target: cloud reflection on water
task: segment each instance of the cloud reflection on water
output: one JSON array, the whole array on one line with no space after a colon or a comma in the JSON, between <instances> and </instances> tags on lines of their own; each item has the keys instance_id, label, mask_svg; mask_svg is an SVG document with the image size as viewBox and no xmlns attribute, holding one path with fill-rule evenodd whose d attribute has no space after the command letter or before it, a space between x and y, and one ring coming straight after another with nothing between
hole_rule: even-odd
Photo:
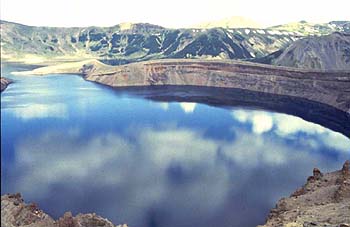
<instances>
[{"instance_id":1,"label":"cloud reflection on water","mask_svg":"<svg viewBox=\"0 0 350 227\"><path fill-rule=\"evenodd\" d=\"M308 136L317 135L322 139L316 142L311 138L307 142L316 147L322 144L341 151L350 152L350 140L340 133L334 132L321 126L304 120L298 117L285 114L275 113L269 113L264 111L248 110L233 110L231 114L233 118L242 123L250 123L252 127L252 132L259 134L263 133L272 132L281 137L287 138L291 138L296 136L302 133Z\"/></svg>"},{"instance_id":2,"label":"cloud reflection on water","mask_svg":"<svg viewBox=\"0 0 350 227\"><path fill-rule=\"evenodd\" d=\"M63 118L63 119L68 117L68 113L66 105L62 103L49 104L45 104L31 103L33 104L29 104L23 105L24 106L19 105L15 107L11 107L4 110L11 113L13 113L17 118L21 118L23 120L28 120L36 118L50 118L48 117L57 118Z\"/></svg>"},{"instance_id":3,"label":"cloud reflection on water","mask_svg":"<svg viewBox=\"0 0 350 227\"><path fill-rule=\"evenodd\" d=\"M87 198L103 201L86 205L93 210L101 211L113 219L117 213L122 216L124 221L133 220L132 226L144 226L146 212L154 209L167 215L177 217L177 221L167 218L163 225L171 226L171 221L186 226L186 221L196 220L195 225L200 225L210 220L218 221L215 217L216 212L224 207L233 205L227 203L233 198L237 199L251 190L251 199L247 198L245 205L249 212L256 212L261 215L260 207L254 207L254 203L262 203L266 208L276 201L276 191L285 191L283 181L295 182L299 175L305 173L305 169L311 168L316 164L320 167L331 168L341 163L343 160L332 162L308 144L288 146L283 139L274 139L258 130L254 134L236 127L231 132L236 136L231 142L205 137L202 133L189 129L172 126L159 130L148 128L141 128L137 130L128 130L127 135L112 133L96 135L86 140L77 129L72 129L68 133L51 131L39 136L27 138L17 145L15 150L16 160L16 181L13 187L22 192L31 199L40 201L44 198L53 198L76 201L77 205ZM267 183L263 196L253 196L258 192L251 189L252 179ZM233 215L239 223L245 223L240 217L244 211L237 211ZM349 154L348 146L344 146L339 154L341 157ZM54 188L60 186L61 196L55 195ZM271 172L277 169L282 171L271 178ZM277 181L282 185L269 188L268 184L276 184ZM80 206L68 208L81 211ZM101 188L108 194L98 194ZM258 178L253 177L256 171L260 172ZM254 122L254 116L246 117ZM82 193L86 198L80 198ZM273 124L278 121L272 119ZM161 217L155 218L160 221Z\"/></svg>"},{"instance_id":4,"label":"cloud reflection on water","mask_svg":"<svg viewBox=\"0 0 350 227\"><path fill-rule=\"evenodd\" d=\"M196 103L186 102L182 102L181 101L180 106L182 109L186 114L189 113L193 113L195 109L197 104Z\"/></svg>"}]
</instances>

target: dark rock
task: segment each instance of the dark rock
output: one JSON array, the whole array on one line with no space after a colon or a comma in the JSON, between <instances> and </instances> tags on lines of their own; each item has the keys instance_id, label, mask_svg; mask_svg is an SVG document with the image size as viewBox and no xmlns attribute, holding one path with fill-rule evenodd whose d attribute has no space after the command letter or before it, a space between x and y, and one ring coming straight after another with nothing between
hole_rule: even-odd
<instances>
[{"instance_id":1,"label":"dark rock","mask_svg":"<svg viewBox=\"0 0 350 227\"><path fill-rule=\"evenodd\" d=\"M350 173L350 160L347 160L344 164L342 170L343 175L349 175Z\"/></svg>"},{"instance_id":2,"label":"dark rock","mask_svg":"<svg viewBox=\"0 0 350 227\"><path fill-rule=\"evenodd\" d=\"M315 180L320 180L323 176L323 175L319 169L318 168L314 168L313 171L313 176Z\"/></svg>"}]
</instances>

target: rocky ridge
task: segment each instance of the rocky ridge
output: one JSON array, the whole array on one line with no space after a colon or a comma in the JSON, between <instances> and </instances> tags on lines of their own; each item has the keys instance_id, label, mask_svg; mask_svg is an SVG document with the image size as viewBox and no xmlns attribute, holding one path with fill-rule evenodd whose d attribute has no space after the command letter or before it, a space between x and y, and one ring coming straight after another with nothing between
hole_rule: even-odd
<instances>
[{"instance_id":1,"label":"rocky ridge","mask_svg":"<svg viewBox=\"0 0 350 227\"><path fill-rule=\"evenodd\" d=\"M288 198L283 198L279 200L275 208L270 211L266 224L259 227L310 227L314 226L325 227L350 227L350 169L349 171L350 162L349 160L344 163L342 170L324 174L317 167L313 171L313 175L308 178L306 184L297 190Z\"/></svg>"},{"instance_id":2,"label":"rocky ridge","mask_svg":"<svg viewBox=\"0 0 350 227\"><path fill-rule=\"evenodd\" d=\"M128 64L120 66L114 66L106 65L96 60L74 63L74 67L69 63L53 66L39 68L31 71L15 72L16 74L25 75L41 75L53 73L67 73L82 74L86 80L95 82L114 87L157 86L171 85L180 86L191 86L240 89L277 95L281 95L300 98L324 104L333 107L346 113L350 114L350 74L348 71L338 72L329 72L281 67L239 61L225 60L166 59L168 60L155 60Z\"/></svg>"},{"instance_id":3,"label":"rocky ridge","mask_svg":"<svg viewBox=\"0 0 350 227\"><path fill-rule=\"evenodd\" d=\"M342 33L334 33L329 35L318 37L312 37L298 40L293 43L281 53L276 59L272 61L273 64L291 67L313 69L318 69L330 71L331 70L350 70L350 34Z\"/></svg>"},{"instance_id":4,"label":"rocky ridge","mask_svg":"<svg viewBox=\"0 0 350 227\"><path fill-rule=\"evenodd\" d=\"M73 216L71 212L66 212L62 217L57 220L55 220L41 210L39 208L35 203L27 204L24 201L20 193L15 194L7 194L1 196L1 227L68 227L127 227L126 224L116 226L112 223L106 219L99 216L94 213L92 214L80 214Z\"/></svg>"},{"instance_id":5,"label":"rocky ridge","mask_svg":"<svg viewBox=\"0 0 350 227\"><path fill-rule=\"evenodd\" d=\"M287 31L294 31L304 35L305 36L318 36L332 34L330 33L336 32L349 33L350 31L350 21L331 21L327 23L312 23L305 21L301 20L303 21L289 23L270 27L270 29L282 30Z\"/></svg>"},{"instance_id":6,"label":"rocky ridge","mask_svg":"<svg viewBox=\"0 0 350 227\"><path fill-rule=\"evenodd\" d=\"M336 31L344 32L344 24L339 24L320 26L314 26L311 33L304 34L302 30L286 30L287 28L280 27L263 29L259 28L214 28L206 29L202 28L170 29L155 25L147 24L137 24L125 23L110 27L91 27L73 28L41 27L29 26L5 21L1 21L1 50L2 60L13 61L38 62L43 61L63 61L89 59L93 58L105 61L110 64L121 64L152 59L173 58L197 58L206 59L210 58L225 59L250 59L264 56L285 48L293 42L309 35L329 34Z\"/></svg>"},{"instance_id":7,"label":"rocky ridge","mask_svg":"<svg viewBox=\"0 0 350 227\"><path fill-rule=\"evenodd\" d=\"M121 66L109 67L104 70L93 65L84 65L81 70L86 80L92 81L114 87L147 86L177 85L210 87L231 88L241 89L278 95L283 95L301 98L325 104L345 112L350 113L350 72L329 72L302 70L297 70L292 68L278 67L235 61L215 61L193 60L179 60L161 60L136 63Z\"/></svg>"}]
</instances>

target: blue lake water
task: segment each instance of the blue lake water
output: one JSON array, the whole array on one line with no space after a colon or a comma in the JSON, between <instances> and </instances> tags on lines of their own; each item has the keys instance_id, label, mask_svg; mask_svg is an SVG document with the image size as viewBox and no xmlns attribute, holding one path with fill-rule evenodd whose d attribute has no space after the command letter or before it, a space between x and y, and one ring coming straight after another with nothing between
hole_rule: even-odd
<instances>
[{"instance_id":1,"label":"blue lake water","mask_svg":"<svg viewBox=\"0 0 350 227\"><path fill-rule=\"evenodd\" d=\"M263 223L269 211L281 196L287 196L304 183L314 166L324 171L332 171L340 168L344 161L350 157L350 139L339 133L295 116L263 110L238 107L217 107L191 102L157 102L86 81L78 75L51 75L43 77L9 75L11 71L20 71L28 68L17 65L2 65L2 75L15 80L5 92L1 93L1 193L21 192L27 202L36 202L40 208L56 219L69 209L73 214L94 212L118 224L126 223L131 227L170 227L255 226Z\"/></svg>"}]
</instances>

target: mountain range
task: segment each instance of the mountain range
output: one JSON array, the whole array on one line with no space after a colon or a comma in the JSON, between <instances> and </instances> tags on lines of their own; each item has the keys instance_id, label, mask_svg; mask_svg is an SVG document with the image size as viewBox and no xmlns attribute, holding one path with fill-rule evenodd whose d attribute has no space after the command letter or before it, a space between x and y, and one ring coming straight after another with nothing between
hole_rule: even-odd
<instances>
[{"instance_id":1,"label":"mountain range","mask_svg":"<svg viewBox=\"0 0 350 227\"><path fill-rule=\"evenodd\" d=\"M106 63L115 65L155 59L176 58L215 59L236 59L296 67L322 69L327 70L332 63L332 59L323 61L329 63L320 63L315 59L306 64L302 63L303 59L310 59L319 55L316 43L322 40L323 52L326 51L327 55L337 58L336 67L340 66L340 70L349 69L348 55L350 51L349 44L350 21L337 21L321 24L313 24L303 21L296 23L281 25L268 28L230 28L224 27L180 29L169 29L156 25L141 23L136 24L125 23L110 27L75 27L71 28L51 27L41 27L29 26L5 21L1 21L1 59L7 61L30 61L34 62L47 61L73 61L87 59L98 59ZM311 43L314 43L312 53L309 51ZM332 41L332 45L327 44Z\"/></svg>"}]
</instances>

